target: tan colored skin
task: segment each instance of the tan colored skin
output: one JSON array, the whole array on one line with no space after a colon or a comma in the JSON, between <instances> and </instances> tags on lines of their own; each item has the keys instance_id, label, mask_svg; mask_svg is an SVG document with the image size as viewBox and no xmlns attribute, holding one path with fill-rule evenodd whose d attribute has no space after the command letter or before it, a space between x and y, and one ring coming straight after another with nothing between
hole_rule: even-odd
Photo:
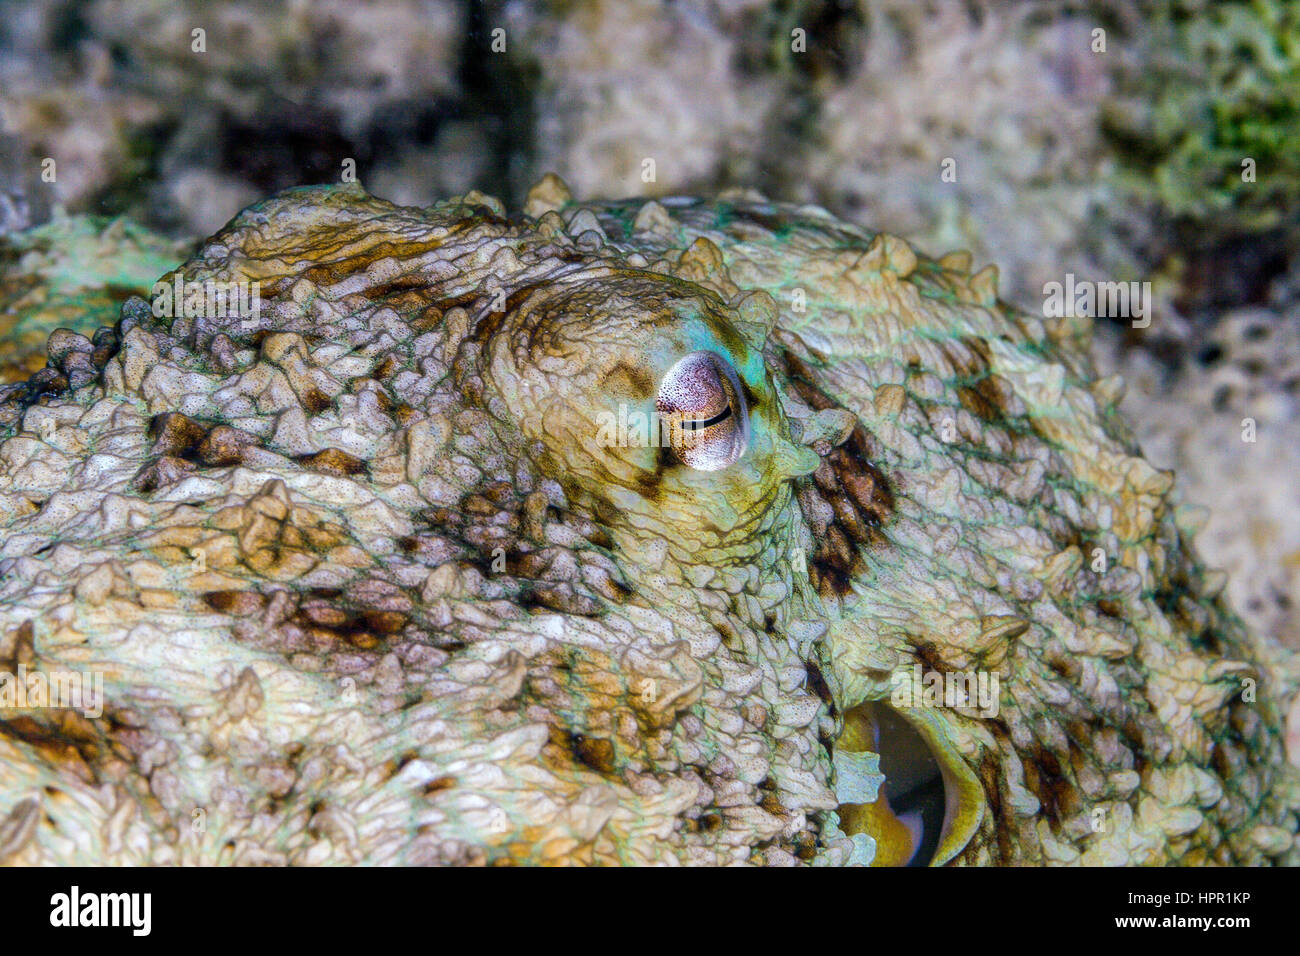
<instances>
[{"instance_id":1,"label":"tan colored skin","mask_svg":"<svg viewBox=\"0 0 1300 956\"><path fill-rule=\"evenodd\" d=\"M14 432L0 447L0 663L104 674L107 706L99 721L51 708L0 715L0 857L10 862L840 863L901 858L897 820L846 808L868 802L851 777L872 740L865 701L889 701L896 672L985 670L1001 681L996 717L950 707L899 709L942 763L948 811L935 863L1294 862L1298 781L1283 756L1278 705L1295 687L1208 590L1170 497L1171 479L1143 462L1115 411L1116 383L1095 381L1086 355L1087 325L1018 315L996 301L995 276L954 255L935 262L818 211L734 196L715 203L577 205L548 177L514 220L478 193L422 210L396 208L353 187L292 191L247 210L181 268L186 280L260 280L263 311L250 323L208 316L153 320L142 303L128 304L118 350L92 385L0 394L0 417ZM684 355L704 348L730 361L746 395L751 436L744 456L717 472L688 469L668 449L610 446L598 437L611 412L653 409L660 382Z\"/></svg>"}]
</instances>

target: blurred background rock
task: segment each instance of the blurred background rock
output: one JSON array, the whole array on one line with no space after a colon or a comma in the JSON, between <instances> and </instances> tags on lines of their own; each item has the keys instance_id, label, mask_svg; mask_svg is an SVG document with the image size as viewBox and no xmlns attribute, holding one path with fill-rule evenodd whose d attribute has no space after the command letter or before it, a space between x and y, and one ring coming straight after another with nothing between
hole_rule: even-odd
<instances>
[{"instance_id":1,"label":"blurred background rock","mask_svg":"<svg viewBox=\"0 0 1300 956\"><path fill-rule=\"evenodd\" d=\"M1156 302L1150 329L1098 322L1098 363L1130 381L1125 406L1151 459L1178 470L1185 496L1212 509L1200 547L1209 564L1230 571L1229 598L1254 626L1300 649L1300 415L1300 5L1284 0L1105 0L1083 3L976 0L546 0L530 3L501 0L288 0L32 0L0 3L0 335L30 343L81 302L91 328L197 238L215 231L244 205L286 186L339 181L348 158L372 193L411 205L478 187L518 209L528 186L547 170L561 174L579 196L707 194L732 186L753 186L773 198L821 204L839 215L905 236L933 255L961 247L1000 267L1002 297L1040 313L1047 281L1152 281ZM0 362L0 376L20 374L27 358ZM1242 419L1256 420L1258 441L1242 442ZM45 158L56 162L54 182L41 179Z\"/></svg>"}]
</instances>

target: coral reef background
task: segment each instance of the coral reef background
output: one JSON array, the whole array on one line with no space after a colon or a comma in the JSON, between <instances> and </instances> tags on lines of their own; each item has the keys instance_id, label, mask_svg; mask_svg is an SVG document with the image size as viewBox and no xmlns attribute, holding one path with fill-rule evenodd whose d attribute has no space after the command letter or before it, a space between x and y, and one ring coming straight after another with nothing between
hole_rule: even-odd
<instances>
[{"instance_id":1,"label":"coral reef background","mask_svg":"<svg viewBox=\"0 0 1300 956\"><path fill-rule=\"evenodd\" d=\"M1154 464L1177 469L1183 495L1211 512L1199 545L1208 562L1229 572L1228 596L1251 626L1300 650L1300 221L1300 9L1285 0L1109 0L1092 4L964 0L689 0L293 2L210 0L37 0L8 6L0 23L0 338L0 380L34 371L45 336L61 323L91 330L245 205L286 186L340 181L349 160L370 192L411 205L477 187L517 209L528 186L549 170L563 175L577 196L662 196L751 186L775 198L816 203L839 215L905 236L934 255L959 247L1000 268L1002 296L1028 310L1042 310L1045 284L1066 279L1152 282L1155 303L1150 328L1099 320L1095 350L1103 373L1121 372L1130 384L1124 406ZM1256 422L1256 442L1242 441L1243 419Z\"/></svg>"}]
</instances>

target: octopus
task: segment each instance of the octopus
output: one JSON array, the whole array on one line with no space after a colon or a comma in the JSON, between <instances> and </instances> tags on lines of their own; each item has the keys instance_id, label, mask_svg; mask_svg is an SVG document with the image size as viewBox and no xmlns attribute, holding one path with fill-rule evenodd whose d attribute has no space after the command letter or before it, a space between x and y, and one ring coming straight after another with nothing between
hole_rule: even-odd
<instances>
[{"instance_id":1,"label":"octopus","mask_svg":"<svg viewBox=\"0 0 1300 956\"><path fill-rule=\"evenodd\" d=\"M49 336L44 367L0 392L0 861L10 864L1167 865L1298 863L1300 772L1285 759L1283 714L1300 681L1294 660L1242 627L1191 542L1205 511L1179 501L1172 474L1148 464L1117 409L1123 381L1098 377L1089 357L1090 320L1029 315L998 300L996 268L974 270L966 252L929 259L900 238L743 190L699 198L577 202L556 176L546 176L517 211L478 191L420 208L397 207L352 184L292 189L249 207L93 335L62 328Z\"/></svg>"}]
</instances>

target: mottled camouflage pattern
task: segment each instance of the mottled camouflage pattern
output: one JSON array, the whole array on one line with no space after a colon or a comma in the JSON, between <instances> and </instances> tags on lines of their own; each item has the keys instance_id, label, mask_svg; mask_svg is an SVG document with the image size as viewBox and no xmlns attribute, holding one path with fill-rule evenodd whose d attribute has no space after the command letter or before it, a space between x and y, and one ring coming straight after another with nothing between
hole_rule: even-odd
<instances>
[{"instance_id":1,"label":"mottled camouflage pattern","mask_svg":"<svg viewBox=\"0 0 1300 956\"><path fill-rule=\"evenodd\" d=\"M996 718L947 707L901 709L941 762L949 807L935 863L1294 863L1298 785L1282 753L1279 706L1296 684L1232 618L1187 542L1192 514L1171 504L1172 476L1146 464L1114 408L1121 386L1092 374L1086 320L1041 321L997 303L995 273L955 254L936 261L818 211L735 194L719 200L576 204L548 177L518 217L476 192L423 210L394 207L353 186L294 190L248 209L181 267L185 280L259 280L263 307L255 321L199 316L157 319L136 299L97 344L63 333L50 343L50 370L1 394L0 667L104 673L107 703L99 720L59 708L0 711L0 858L13 863L866 863L887 841L858 807L880 780L862 742L864 702L890 699L893 674L909 670L995 672L1002 689ZM621 405L650 410L661 377L684 353L710 348L731 361L748 395L752 436L746 455L723 471L692 471L662 449L602 445L597 424Z\"/></svg>"}]
</instances>

